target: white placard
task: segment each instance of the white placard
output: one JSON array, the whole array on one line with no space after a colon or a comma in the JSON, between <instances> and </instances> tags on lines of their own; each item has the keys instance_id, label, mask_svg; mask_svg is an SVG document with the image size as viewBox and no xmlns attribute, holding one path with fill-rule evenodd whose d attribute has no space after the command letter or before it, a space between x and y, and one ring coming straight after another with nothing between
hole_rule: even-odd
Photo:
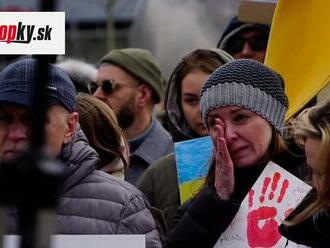
<instances>
[{"instance_id":1,"label":"white placard","mask_svg":"<svg viewBox=\"0 0 330 248\"><path fill-rule=\"evenodd\" d=\"M217 248L231 247L229 248L256 247L275 247L280 248L285 246L287 239L281 236L278 231L278 226L285 218L301 201L306 195L310 191L311 187L279 166L272 162L269 162L248 194L244 199L237 214L230 225L221 236L214 247ZM291 247L303 247L301 246L296 246L291 242Z\"/></svg>"},{"instance_id":2,"label":"white placard","mask_svg":"<svg viewBox=\"0 0 330 248\"><path fill-rule=\"evenodd\" d=\"M23 55L28 54L65 54L65 12L0 12L0 54L19 54Z\"/></svg>"},{"instance_id":3,"label":"white placard","mask_svg":"<svg viewBox=\"0 0 330 248\"><path fill-rule=\"evenodd\" d=\"M145 235L56 235L52 236L51 247L54 248L89 248L93 247L102 248L116 247L125 248L145 248ZM4 248L15 248L19 247L19 236L13 235L5 235L4 238Z\"/></svg>"}]
</instances>

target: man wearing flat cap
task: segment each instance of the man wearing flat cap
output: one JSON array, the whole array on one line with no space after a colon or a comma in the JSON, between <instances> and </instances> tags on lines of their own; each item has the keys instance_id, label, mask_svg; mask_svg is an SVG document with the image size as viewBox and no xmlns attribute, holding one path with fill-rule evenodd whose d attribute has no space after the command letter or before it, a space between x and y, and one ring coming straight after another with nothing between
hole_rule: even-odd
<instances>
[{"instance_id":1,"label":"man wearing flat cap","mask_svg":"<svg viewBox=\"0 0 330 248\"><path fill-rule=\"evenodd\" d=\"M154 105L160 102L163 94L163 77L159 66L152 54L148 50L135 48L128 48L124 49L116 49L111 51L100 60L100 64L98 69L97 80L98 88L93 95L105 102L113 109L117 116L119 124L123 130L126 137L129 141L130 147L130 163L125 176L125 180L135 185L145 169L153 162L173 151L173 145L172 138L156 119L152 114Z\"/></svg>"},{"instance_id":2,"label":"man wearing flat cap","mask_svg":"<svg viewBox=\"0 0 330 248\"><path fill-rule=\"evenodd\" d=\"M146 247L161 247L160 239L155 222L149 209L149 204L138 190L133 186L102 171L96 169L98 165L98 155L88 144L87 139L78 124L78 115L76 111L75 88L67 74L58 67L53 65L49 65L48 78L46 84L46 92L48 107L45 128L45 150L66 165L67 170L66 177L62 186L57 213L57 232L61 234L146 234ZM32 99L34 83L37 76L36 59L23 59L8 65L0 73L0 156L2 161L8 162L18 157L22 152L28 148L28 138L31 130L30 121ZM10 213L7 229L9 233L17 231L15 227L16 211Z\"/></svg>"}]
</instances>

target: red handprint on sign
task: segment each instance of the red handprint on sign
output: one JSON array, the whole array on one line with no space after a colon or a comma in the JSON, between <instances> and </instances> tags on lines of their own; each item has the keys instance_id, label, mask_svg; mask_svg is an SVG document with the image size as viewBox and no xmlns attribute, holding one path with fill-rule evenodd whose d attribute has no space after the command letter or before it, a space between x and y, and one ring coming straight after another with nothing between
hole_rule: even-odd
<instances>
[{"instance_id":1,"label":"red handprint on sign","mask_svg":"<svg viewBox=\"0 0 330 248\"><path fill-rule=\"evenodd\" d=\"M247 232L248 242L250 247L273 247L280 240L281 236L278 231L278 223L275 218L279 214L276 208L272 206L260 206L259 208L252 210L248 213L247 220ZM281 174L277 172L273 174L273 178L267 177L264 180L262 189L261 194L258 199L261 204L264 204L266 197L266 193L269 186L271 184L270 192L268 194L268 202L276 200L277 203L281 203L283 199L287 189L289 186L289 182L287 179L283 180L278 197L275 199L275 192L278 188ZM252 209L253 205L253 201L255 196L255 192L251 189L249 193L248 198L249 209ZM288 213L288 210L285 212Z\"/></svg>"}]
</instances>

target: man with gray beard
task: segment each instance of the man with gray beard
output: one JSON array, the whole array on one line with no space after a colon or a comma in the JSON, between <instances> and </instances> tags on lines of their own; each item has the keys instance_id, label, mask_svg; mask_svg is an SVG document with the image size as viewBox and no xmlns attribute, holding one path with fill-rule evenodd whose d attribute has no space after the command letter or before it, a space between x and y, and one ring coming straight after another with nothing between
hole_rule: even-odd
<instances>
[{"instance_id":1,"label":"man with gray beard","mask_svg":"<svg viewBox=\"0 0 330 248\"><path fill-rule=\"evenodd\" d=\"M94 96L105 102L113 109L117 116L119 124L123 130L126 137L129 141L130 147L130 163L125 175L125 180L135 185L145 169L153 162L173 151L173 145L172 138L156 119L152 114L154 105L160 102L163 94L163 78L158 64L153 56L148 50L135 48L128 48L124 49L116 49L111 51L100 60L97 76L97 83L98 87L94 94Z\"/></svg>"}]
</instances>

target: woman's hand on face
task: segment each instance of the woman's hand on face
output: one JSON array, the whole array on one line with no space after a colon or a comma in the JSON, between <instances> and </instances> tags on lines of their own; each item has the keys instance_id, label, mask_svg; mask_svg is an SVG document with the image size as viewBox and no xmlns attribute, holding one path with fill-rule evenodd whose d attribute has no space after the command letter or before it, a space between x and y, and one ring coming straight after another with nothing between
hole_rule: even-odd
<instances>
[{"instance_id":1,"label":"woman's hand on face","mask_svg":"<svg viewBox=\"0 0 330 248\"><path fill-rule=\"evenodd\" d=\"M215 163L215 186L216 192L221 199L228 200L232 194L234 190L234 166L228 150L226 141L224 137L225 128L225 124L219 118L215 118L215 123L212 128L211 132L215 132L216 138L214 153Z\"/></svg>"}]
</instances>

